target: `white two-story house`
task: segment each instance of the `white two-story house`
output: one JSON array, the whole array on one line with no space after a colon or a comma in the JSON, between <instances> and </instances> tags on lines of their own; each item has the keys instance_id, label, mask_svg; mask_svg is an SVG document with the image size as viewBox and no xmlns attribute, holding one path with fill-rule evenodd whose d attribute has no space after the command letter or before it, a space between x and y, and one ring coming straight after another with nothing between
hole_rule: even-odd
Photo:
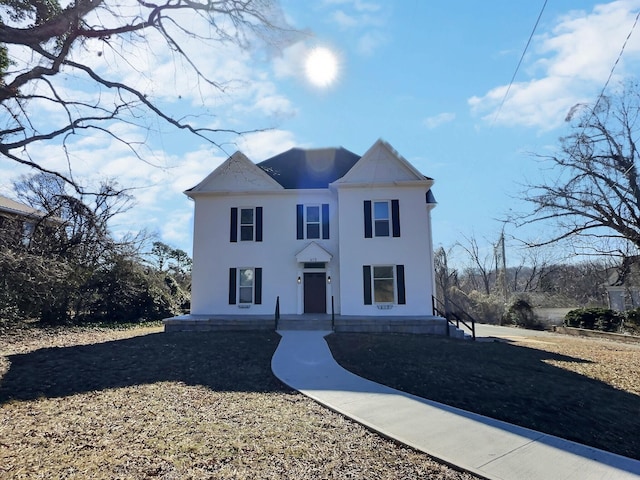
<instances>
[{"instance_id":1,"label":"white two-story house","mask_svg":"<svg viewBox=\"0 0 640 480\"><path fill-rule=\"evenodd\" d=\"M431 211L436 205L432 191L433 179L424 176L386 142L379 139L362 157L343 148L293 149L256 164L240 152L235 153L196 186L185 192L195 202L191 314L165 320L165 330L273 325L277 304L282 319L292 322L306 318L326 318L333 314L337 330L416 331L415 324L430 325L430 333L444 333L447 324L433 313L434 275L431 221Z\"/></svg>"}]
</instances>

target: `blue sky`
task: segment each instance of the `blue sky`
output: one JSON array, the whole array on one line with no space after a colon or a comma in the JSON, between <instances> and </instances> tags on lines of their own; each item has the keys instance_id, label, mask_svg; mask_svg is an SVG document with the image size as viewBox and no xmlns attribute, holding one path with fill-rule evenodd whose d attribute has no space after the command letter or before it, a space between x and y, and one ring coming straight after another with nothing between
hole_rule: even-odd
<instances>
[{"instance_id":1,"label":"blue sky","mask_svg":"<svg viewBox=\"0 0 640 480\"><path fill-rule=\"evenodd\" d=\"M526 208L517 198L523 182L537 180L544 174L531 153L548 154L558 147L558 138L567 133L566 114L575 103L594 102L603 87L640 8L640 0L598 1L549 0L506 101L497 111L545 1L476 0L427 1L355 0L281 1L281 7L288 22L302 33L277 49L263 47L257 39L248 51L231 47L191 45L194 58L212 78L233 82L224 95L197 83L178 67L178 78L171 58L150 48L136 53L137 73L108 63L110 74L135 81L168 110L184 113L210 113L210 125L241 130L268 129L238 138L224 137L224 152L149 119L154 131L150 136L124 125L116 127L121 134L146 142L152 165L139 162L124 148L105 137L81 137L75 140L78 150L72 166L77 177L91 179L114 175L123 186L136 187L137 206L113 226L120 232L145 227L167 243L191 252L192 203L182 194L239 148L256 163L294 146L309 147L342 146L361 155L380 137L386 140L423 173L435 179L434 192L439 205L433 212L434 244L448 247L470 235L487 244L497 241L506 213ZM325 88L314 87L304 75L304 57L315 45L332 49L340 60L336 82ZM611 82L611 87L638 71L640 56L640 25L629 41ZM25 171L0 158L0 193L11 194L10 179ZM43 146L40 151L49 167L66 168L66 159ZM508 236L531 238L540 234L537 230L519 231L507 226ZM76 88L84 94L91 95L78 83Z\"/></svg>"}]
</instances>

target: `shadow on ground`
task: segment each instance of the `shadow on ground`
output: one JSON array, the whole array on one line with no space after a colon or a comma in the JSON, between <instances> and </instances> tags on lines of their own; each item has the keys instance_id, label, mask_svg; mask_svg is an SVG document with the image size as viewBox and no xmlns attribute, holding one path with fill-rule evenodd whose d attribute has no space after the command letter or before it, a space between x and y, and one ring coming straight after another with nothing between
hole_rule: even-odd
<instances>
[{"instance_id":1,"label":"shadow on ground","mask_svg":"<svg viewBox=\"0 0 640 480\"><path fill-rule=\"evenodd\" d=\"M43 397L61 397L78 393L166 381L178 381L190 385L202 385L217 391L249 391L253 392L288 391L273 375L270 368L271 359L280 339L276 332L223 332L200 332L186 333L160 333L152 334L121 340L79 346L47 348L24 354L11 355L7 357L10 363L9 371L0 379L0 404L12 400L28 400Z\"/></svg>"},{"instance_id":2,"label":"shadow on ground","mask_svg":"<svg viewBox=\"0 0 640 480\"><path fill-rule=\"evenodd\" d=\"M605 383L553 365L548 361L590 363L585 360L503 342L464 342L421 336L350 334L336 334L326 337L334 357L345 369L379 383L438 402L640 460L640 396L617 389Z\"/></svg>"}]
</instances>

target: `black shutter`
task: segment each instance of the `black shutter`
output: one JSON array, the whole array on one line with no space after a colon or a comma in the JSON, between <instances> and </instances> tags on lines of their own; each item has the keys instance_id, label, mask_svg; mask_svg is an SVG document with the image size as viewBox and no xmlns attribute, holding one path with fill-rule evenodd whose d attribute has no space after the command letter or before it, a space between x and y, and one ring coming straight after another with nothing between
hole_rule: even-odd
<instances>
[{"instance_id":1,"label":"black shutter","mask_svg":"<svg viewBox=\"0 0 640 480\"><path fill-rule=\"evenodd\" d=\"M258 305L262 303L262 268L254 268L254 304Z\"/></svg>"},{"instance_id":2,"label":"black shutter","mask_svg":"<svg viewBox=\"0 0 640 480\"><path fill-rule=\"evenodd\" d=\"M303 239L304 237L304 218L303 220L304 206L301 204L297 204L296 207L296 217L297 235L297 239Z\"/></svg>"},{"instance_id":3,"label":"black shutter","mask_svg":"<svg viewBox=\"0 0 640 480\"><path fill-rule=\"evenodd\" d=\"M238 209L234 207L232 209L231 207L230 228L230 242L237 242L238 222Z\"/></svg>"},{"instance_id":4,"label":"black shutter","mask_svg":"<svg viewBox=\"0 0 640 480\"><path fill-rule=\"evenodd\" d=\"M322 238L324 239L328 239L330 238L329 231L329 204L322 204Z\"/></svg>"},{"instance_id":5,"label":"black shutter","mask_svg":"<svg viewBox=\"0 0 640 480\"><path fill-rule=\"evenodd\" d=\"M371 280L371 266L364 265L363 268L363 281L364 303L366 305L372 305L372 292L371 287L372 289Z\"/></svg>"},{"instance_id":6,"label":"black shutter","mask_svg":"<svg viewBox=\"0 0 640 480\"><path fill-rule=\"evenodd\" d=\"M263 208L261 207L256 207L255 211L256 219L256 223L255 227L256 227L255 241L258 242L262 242L263 238Z\"/></svg>"},{"instance_id":7,"label":"black shutter","mask_svg":"<svg viewBox=\"0 0 640 480\"><path fill-rule=\"evenodd\" d=\"M372 206L371 201L366 201L365 199L364 204L364 234L365 238L372 238Z\"/></svg>"},{"instance_id":8,"label":"black shutter","mask_svg":"<svg viewBox=\"0 0 640 480\"><path fill-rule=\"evenodd\" d=\"M230 268L229 271L229 304L232 305L236 304L236 274L237 270L234 268Z\"/></svg>"},{"instance_id":9,"label":"black shutter","mask_svg":"<svg viewBox=\"0 0 640 480\"><path fill-rule=\"evenodd\" d=\"M391 201L392 210L391 215L392 213L392 227L393 237L400 237L400 230L399 207L399 200L396 199Z\"/></svg>"},{"instance_id":10,"label":"black shutter","mask_svg":"<svg viewBox=\"0 0 640 480\"><path fill-rule=\"evenodd\" d=\"M397 265L396 268L397 297L398 303L402 305L406 304L405 279L404 269L404 265Z\"/></svg>"}]
</instances>

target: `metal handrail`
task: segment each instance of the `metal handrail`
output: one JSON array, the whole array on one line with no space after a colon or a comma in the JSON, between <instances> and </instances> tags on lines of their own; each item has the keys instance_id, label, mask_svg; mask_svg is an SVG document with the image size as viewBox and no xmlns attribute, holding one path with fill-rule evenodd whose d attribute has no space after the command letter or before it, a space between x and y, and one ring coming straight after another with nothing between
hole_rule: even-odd
<instances>
[{"instance_id":1,"label":"metal handrail","mask_svg":"<svg viewBox=\"0 0 640 480\"><path fill-rule=\"evenodd\" d=\"M459 329L461 323L468 329L471 331L472 339L476 340L475 325L476 322L474 318L460 307L453 301L450 300L447 302L455 307L457 311L452 311L447 309L444 303L439 300L434 296L432 296L432 304L434 313L446 319L448 323L454 325ZM447 330L447 336L449 333L448 328ZM439 308L441 304L442 308Z\"/></svg>"},{"instance_id":2,"label":"metal handrail","mask_svg":"<svg viewBox=\"0 0 640 480\"><path fill-rule=\"evenodd\" d=\"M332 331L335 330L335 318L334 301L334 297L332 294L331 299L331 321Z\"/></svg>"}]
</instances>

